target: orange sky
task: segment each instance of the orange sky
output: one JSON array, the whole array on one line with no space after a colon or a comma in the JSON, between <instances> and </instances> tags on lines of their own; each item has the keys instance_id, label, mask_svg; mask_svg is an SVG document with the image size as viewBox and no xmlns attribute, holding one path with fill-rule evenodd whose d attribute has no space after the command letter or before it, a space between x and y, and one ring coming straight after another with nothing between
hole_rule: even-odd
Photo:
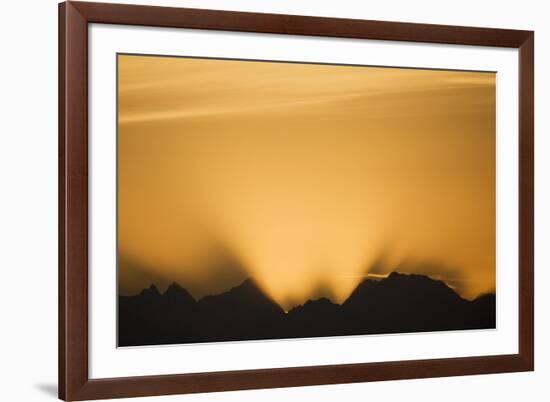
<instances>
[{"instance_id":1,"label":"orange sky","mask_svg":"<svg viewBox=\"0 0 550 402\"><path fill-rule=\"evenodd\" d=\"M468 299L495 289L495 110L496 74L487 73L217 60L119 55L118 214L119 285L121 294L133 294L155 281L161 288L176 280L196 297L226 290L247 277L255 277L265 291L285 308L323 294L341 303L368 272L379 275L393 270L423 273L446 280Z\"/></svg>"}]
</instances>

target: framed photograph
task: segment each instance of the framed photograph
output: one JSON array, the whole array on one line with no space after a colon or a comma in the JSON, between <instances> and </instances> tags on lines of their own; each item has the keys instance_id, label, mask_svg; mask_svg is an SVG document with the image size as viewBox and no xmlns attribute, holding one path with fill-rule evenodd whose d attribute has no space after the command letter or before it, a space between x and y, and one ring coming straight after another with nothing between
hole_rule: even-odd
<instances>
[{"instance_id":1,"label":"framed photograph","mask_svg":"<svg viewBox=\"0 0 550 402\"><path fill-rule=\"evenodd\" d=\"M534 370L533 261L534 32L527 31L80 2L59 5L59 397L65 401L524 371Z\"/></svg>"}]
</instances>

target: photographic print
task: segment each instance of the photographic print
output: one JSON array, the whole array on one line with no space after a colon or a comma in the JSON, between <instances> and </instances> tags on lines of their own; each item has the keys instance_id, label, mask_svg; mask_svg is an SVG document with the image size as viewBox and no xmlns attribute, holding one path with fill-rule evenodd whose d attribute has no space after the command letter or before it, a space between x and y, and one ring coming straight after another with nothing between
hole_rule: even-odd
<instances>
[{"instance_id":1,"label":"photographic print","mask_svg":"<svg viewBox=\"0 0 550 402\"><path fill-rule=\"evenodd\" d=\"M496 320L496 73L484 72L119 54L117 62L117 203L118 347L133 346L464 330L495 329Z\"/></svg>"}]
</instances>

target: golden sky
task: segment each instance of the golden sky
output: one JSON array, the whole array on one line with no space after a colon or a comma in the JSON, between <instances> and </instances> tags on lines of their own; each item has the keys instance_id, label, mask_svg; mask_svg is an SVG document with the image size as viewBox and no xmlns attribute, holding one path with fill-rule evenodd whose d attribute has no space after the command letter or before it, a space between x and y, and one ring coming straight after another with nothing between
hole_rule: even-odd
<instances>
[{"instance_id":1,"label":"golden sky","mask_svg":"<svg viewBox=\"0 0 550 402\"><path fill-rule=\"evenodd\" d=\"M260 62L118 55L118 237L120 293L134 294L154 281L161 288L176 280L196 297L224 291L253 276L264 290L285 308L304 301L311 297L328 296L341 303L367 274L382 275L392 271L424 273L444 280L468 299L495 289L496 240L495 123L496 74L489 73Z\"/></svg>"}]
</instances>

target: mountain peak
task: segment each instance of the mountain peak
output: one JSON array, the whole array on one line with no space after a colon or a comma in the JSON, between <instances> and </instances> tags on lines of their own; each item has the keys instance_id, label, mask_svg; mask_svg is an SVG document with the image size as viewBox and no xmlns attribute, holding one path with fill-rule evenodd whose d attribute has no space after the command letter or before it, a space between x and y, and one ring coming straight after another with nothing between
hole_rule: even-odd
<instances>
[{"instance_id":1,"label":"mountain peak","mask_svg":"<svg viewBox=\"0 0 550 402\"><path fill-rule=\"evenodd\" d=\"M238 285L232 288L232 289L245 288L250 288L259 289L259 287L256 281L252 278L248 278L246 279Z\"/></svg>"},{"instance_id":2,"label":"mountain peak","mask_svg":"<svg viewBox=\"0 0 550 402\"><path fill-rule=\"evenodd\" d=\"M402 278L408 276L408 275L400 273L401 272L393 271L388 275L386 279L397 279Z\"/></svg>"},{"instance_id":3,"label":"mountain peak","mask_svg":"<svg viewBox=\"0 0 550 402\"><path fill-rule=\"evenodd\" d=\"M141 295L149 297L158 297L161 295L156 285L152 284L151 284L149 288L145 289L142 290Z\"/></svg>"},{"instance_id":4,"label":"mountain peak","mask_svg":"<svg viewBox=\"0 0 550 402\"><path fill-rule=\"evenodd\" d=\"M168 287L165 293L168 293L174 291L178 292L182 290L185 290L176 282L172 282Z\"/></svg>"},{"instance_id":5,"label":"mountain peak","mask_svg":"<svg viewBox=\"0 0 550 402\"><path fill-rule=\"evenodd\" d=\"M430 277L426 275L413 273L403 273L395 271L392 271L386 278L382 279L382 281L387 280L394 280L392 281L401 280L409 280L416 281L414 280L423 281L438 282L438 280Z\"/></svg>"},{"instance_id":6,"label":"mountain peak","mask_svg":"<svg viewBox=\"0 0 550 402\"><path fill-rule=\"evenodd\" d=\"M442 305L447 305L450 303L459 303L463 301L461 297L443 281L435 279L425 275L417 274L409 274L397 272L391 272L387 277L377 281L366 279L357 285L355 289L344 303L347 308L355 308L363 312L376 307L376 305L386 305L400 303L404 306L408 304L413 305L418 305L430 302Z\"/></svg>"},{"instance_id":7,"label":"mountain peak","mask_svg":"<svg viewBox=\"0 0 550 402\"><path fill-rule=\"evenodd\" d=\"M291 309L288 313L293 315L297 314L301 314L315 312L322 314L331 312L340 307L339 305L334 303L326 297L322 297L314 300L308 299L303 305L299 305Z\"/></svg>"},{"instance_id":8,"label":"mountain peak","mask_svg":"<svg viewBox=\"0 0 550 402\"><path fill-rule=\"evenodd\" d=\"M175 282L173 282L167 289L163 296L172 299L177 299L183 301L190 302L194 303L195 302L194 298L190 295L188 291Z\"/></svg>"},{"instance_id":9,"label":"mountain peak","mask_svg":"<svg viewBox=\"0 0 550 402\"><path fill-rule=\"evenodd\" d=\"M307 305L315 304L320 305L336 305L331 300L325 297L322 297L314 300L308 299L304 306Z\"/></svg>"},{"instance_id":10,"label":"mountain peak","mask_svg":"<svg viewBox=\"0 0 550 402\"><path fill-rule=\"evenodd\" d=\"M248 278L239 284L233 287L223 294L257 296L261 295L263 297L267 297L261 288L256 281L252 278Z\"/></svg>"},{"instance_id":11,"label":"mountain peak","mask_svg":"<svg viewBox=\"0 0 550 402\"><path fill-rule=\"evenodd\" d=\"M238 285L225 292L220 294L207 296L200 300L199 303L203 308L211 308L215 305L218 310L221 305L226 309L237 311L273 311L282 313L283 311L280 306L273 301L258 285L254 279L248 278Z\"/></svg>"}]
</instances>

